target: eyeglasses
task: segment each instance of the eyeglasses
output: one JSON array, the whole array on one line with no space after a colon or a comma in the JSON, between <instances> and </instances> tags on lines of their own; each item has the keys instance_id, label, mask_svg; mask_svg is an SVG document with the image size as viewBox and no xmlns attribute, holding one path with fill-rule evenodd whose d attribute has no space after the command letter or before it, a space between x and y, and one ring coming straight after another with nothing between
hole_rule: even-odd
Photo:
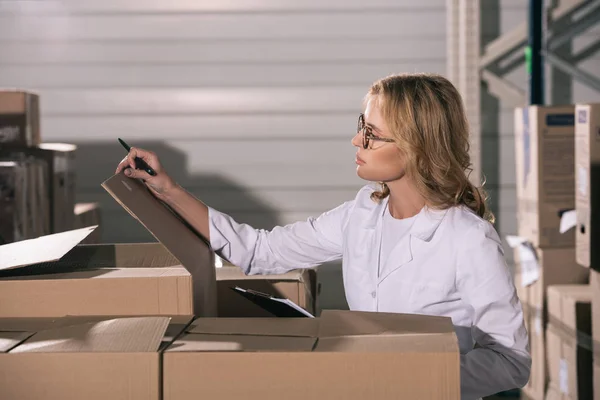
<instances>
[{"instance_id":1,"label":"eyeglasses","mask_svg":"<svg viewBox=\"0 0 600 400\"><path fill-rule=\"evenodd\" d=\"M375 141L388 142L393 144L394 140L390 138L386 138L375 136L372 132L372 128L365 124L364 114L362 112L359 116L358 120L357 133L362 133L362 144L364 149L369 149L369 144L371 140Z\"/></svg>"}]
</instances>

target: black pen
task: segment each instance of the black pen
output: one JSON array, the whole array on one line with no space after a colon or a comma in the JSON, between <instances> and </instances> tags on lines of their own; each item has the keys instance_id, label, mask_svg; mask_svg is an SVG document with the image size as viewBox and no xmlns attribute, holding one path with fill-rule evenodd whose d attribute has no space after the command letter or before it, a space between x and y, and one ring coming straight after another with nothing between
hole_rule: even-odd
<instances>
[{"instance_id":1,"label":"black pen","mask_svg":"<svg viewBox=\"0 0 600 400\"><path fill-rule=\"evenodd\" d=\"M152 176L156 176L156 172L142 159L136 156L134 160L135 162L136 169L140 169L143 170ZM129 153L131 149L131 147L120 138L118 138L118 140Z\"/></svg>"}]
</instances>

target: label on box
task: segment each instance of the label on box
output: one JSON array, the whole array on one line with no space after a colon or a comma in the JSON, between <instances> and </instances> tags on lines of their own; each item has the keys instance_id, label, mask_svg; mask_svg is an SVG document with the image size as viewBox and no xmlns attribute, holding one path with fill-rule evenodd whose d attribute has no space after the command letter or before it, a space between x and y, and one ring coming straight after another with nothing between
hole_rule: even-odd
<instances>
[{"instance_id":1,"label":"label on box","mask_svg":"<svg viewBox=\"0 0 600 400\"><path fill-rule=\"evenodd\" d=\"M534 330L535 334L540 335L543 333L542 319L541 312L540 310L536 310L534 321Z\"/></svg>"},{"instance_id":2,"label":"label on box","mask_svg":"<svg viewBox=\"0 0 600 400\"><path fill-rule=\"evenodd\" d=\"M580 195L584 197L587 195L588 173L588 172L587 168L578 165L577 170L577 189Z\"/></svg>"},{"instance_id":3,"label":"label on box","mask_svg":"<svg viewBox=\"0 0 600 400\"><path fill-rule=\"evenodd\" d=\"M521 273L521 285L524 287L528 286L534 283L539 280L540 276L540 270L538 261L534 249L527 244L523 244L518 246L519 258Z\"/></svg>"},{"instance_id":4,"label":"label on box","mask_svg":"<svg viewBox=\"0 0 600 400\"><path fill-rule=\"evenodd\" d=\"M559 387L561 392L565 394L568 394L568 365L566 361L566 360L561 358L559 364Z\"/></svg>"}]
</instances>

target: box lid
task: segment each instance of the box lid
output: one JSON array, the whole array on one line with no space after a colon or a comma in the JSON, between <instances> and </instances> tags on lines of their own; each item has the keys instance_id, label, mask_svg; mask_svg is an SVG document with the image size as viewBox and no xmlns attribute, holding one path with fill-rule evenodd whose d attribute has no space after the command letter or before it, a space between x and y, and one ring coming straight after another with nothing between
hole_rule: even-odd
<instances>
[{"instance_id":1,"label":"box lid","mask_svg":"<svg viewBox=\"0 0 600 400\"><path fill-rule=\"evenodd\" d=\"M307 337L317 337L319 323L318 319L310 318L198 318L187 329L187 333L231 335L251 335L274 336Z\"/></svg>"},{"instance_id":2,"label":"box lid","mask_svg":"<svg viewBox=\"0 0 600 400\"><path fill-rule=\"evenodd\" d=\"M217 316L216 298L217 294L213 252L208 241L196 232L172 210L150 193L149 189L139 180L127 177L122 172L103 182L102 186L125 210L142 224L169 252L173 254L192 275L194 298L194 314L206 317Z\"/></svg>"},{"instance_id":3,"label":"box lid","mask_svg":"<svg viewBox=\"0 0 600 400\"><path fill-rule=\"evenodd\" d=\"M42 236L37 238L10 243L0 246L0 271L19 268L35 264L40 264L59 260L98 227L97 225L79 229L53 234Z\"/></svg>"},{"instance_id":4,"label":"box lid","mask_svg":"<svg viewBox=\"0 0 600 400\"><path fill-rule=\"evenodd\" d=\"M126 318L105 319L98 321L65 324L60 321L54 326L36 333L20 345L11 350L10 353L38 352L157 352L170 322L170 317L124 317Z\"/></svg>"},{"instance_id":5,"label":"box lid","mask_svg":"<svg viewBox=\"0 0 600 400\"><path fill-rule=\"evenodd\" d=\"M247 275L238 267L228 263L224 263L222 267L216 269L218 281L250 280L285 281L289 281L305 283L308 281L308 270L300 269L281 274L257 275Z\"/></svg>"}]
</instances>

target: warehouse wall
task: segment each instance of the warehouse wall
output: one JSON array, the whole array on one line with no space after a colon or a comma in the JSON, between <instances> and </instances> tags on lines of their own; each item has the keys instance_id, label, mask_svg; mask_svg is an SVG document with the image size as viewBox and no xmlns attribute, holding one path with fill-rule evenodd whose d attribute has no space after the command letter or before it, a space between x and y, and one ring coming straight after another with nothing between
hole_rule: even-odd
<instances>
[{"instance_id":1,"label":"warehouse wall","mask_svg":"<svg viewBox=\"0 0 600 400\"><path fill-rule=\"evenodd\" d=\"M115 139L120 136L133 145L156 150L169 172L183 185L207 203L257 227L268 228L318 214L352 198L363 182L355 176L354 149L350 144L363 96L373 80L394 72L446 72L445 0L372 0L233 0L227 1L69 0L61 1L0 1L0 86L36 89L41 94L42 132L45 141L65 141L79 145L77 168L77 201L100 201L104 214L104 241L112 242L153 240L151 236L101 189L100 183L111 175L124 152ZM484 94L484 168L502 236L515 230L514 166L511 108ZM526 13L521 1L485 1L483 35L488 40L524 21ZM324 307L345 307L339 265L321 269ZM587 99L596 94L574 83L569 89L574 100ZM511 78L522 84L526 83L523 66L511 73Z\"/></svg>"}]
</instances>

